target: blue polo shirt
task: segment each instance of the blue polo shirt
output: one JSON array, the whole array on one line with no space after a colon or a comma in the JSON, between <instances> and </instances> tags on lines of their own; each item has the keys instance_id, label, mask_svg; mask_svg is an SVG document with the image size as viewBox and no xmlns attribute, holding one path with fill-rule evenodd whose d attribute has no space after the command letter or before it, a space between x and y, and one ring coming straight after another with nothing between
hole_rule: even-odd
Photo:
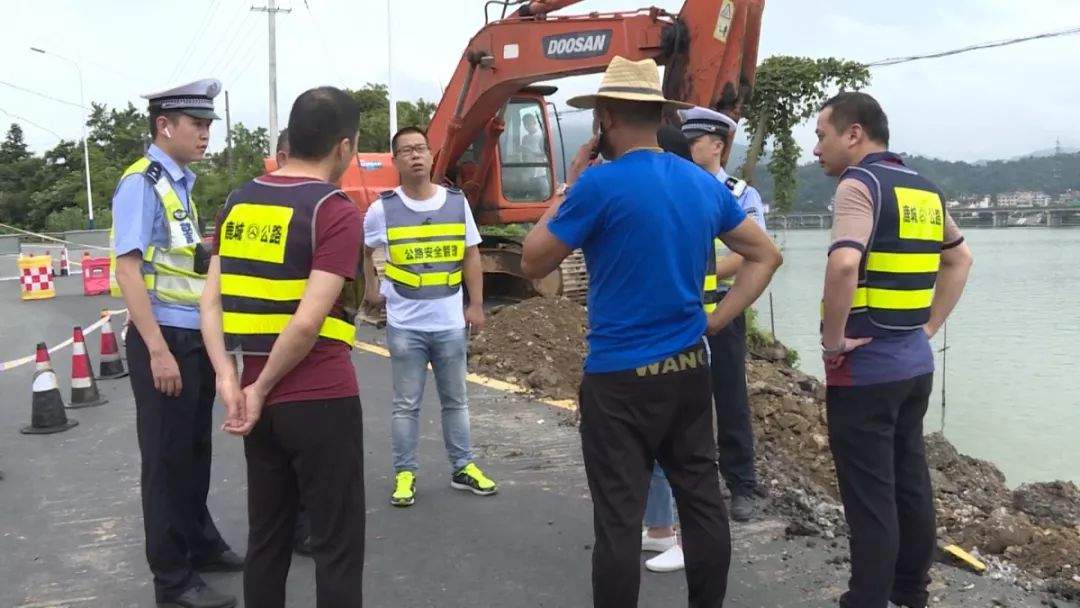
<instances>
[{"instance_id":1,"label":"blue polo shirt","mask_svg":"<svg viewBox=\"0 0 1080 608\"><path fill-rule=\"evenodd\" d=\"M700 341L707 324L702 305L702 283L713 239L739 225L746 217L729 190L712 175L676 155L640 149L584 172L547 226L551 233L569 247L583 250L589 277L588 306L589 325L588 352L584 367L586 374L630 370L676 353Z\"/></svg>"},{"instance_id":2,"label":"blue polo shirt","mask_svg":"<svg viewBox=\"0 0 1080 608\"><path fill-rule=\"evenodd\" d=\"M136 174L123 179L119 182L112 199L113 226L115 239L115 252L117 256L136 251L144 253L150 245L157 247L169 245L169 233L163 206L149 180L142 175ZM161 164L176 193L185 207L190 212L190 195L197 176L187 167L182 167L155 145L150 144L146 157ZM160 325L196 330L200 328L198 307L161 302L151 294L151 302L154 315ZM149 269L149 265L144 265L144 273Z\"/></svg>"}]
</instances>

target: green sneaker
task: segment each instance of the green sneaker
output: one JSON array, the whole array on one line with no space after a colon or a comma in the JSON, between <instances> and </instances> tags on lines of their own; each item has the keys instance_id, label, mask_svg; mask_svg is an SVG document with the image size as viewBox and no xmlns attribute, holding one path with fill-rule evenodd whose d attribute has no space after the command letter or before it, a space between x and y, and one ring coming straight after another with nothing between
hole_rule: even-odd
<instances>
[{"instance_id":1,"label":"green sneaker","mask_svg":"<svg viewBox=\"0 0 1080 608\"><path fill-rule=\"evenodd\" d=\"M395 477L395 489L391 497L390 501L393 506L400 507L407 507L413 505L415 501L416 489L416 475L411 471L399 471Z\"/></svg>"},{"instance_id":2,"label":"green sneaker","mask_svg":"<svg viewBox=\"0 0 1080 608\"><path fill-rule=\"evenodd\" d=\"M451 487L458 490L469 491L477 495L484 496L489 496L497 493L498 489L497 484L486 476L475 464L471 462L452 475Z\"/></svg>"}]
</instances>

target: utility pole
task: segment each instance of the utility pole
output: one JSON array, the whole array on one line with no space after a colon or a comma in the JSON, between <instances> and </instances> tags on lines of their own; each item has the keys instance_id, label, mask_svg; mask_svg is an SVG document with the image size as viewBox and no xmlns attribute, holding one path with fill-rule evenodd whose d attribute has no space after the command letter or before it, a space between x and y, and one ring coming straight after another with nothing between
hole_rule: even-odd
<instances>
[{"instance_id":1,"label":"utility pole","mask_svg":"<svg viewBox=\"0 0 1080 608\"><path fill-rule=\"evenodd\" d=\"M389 113L389 136L392 145L392 137L397 131L397 118L396 97L394 92L393 79L393 58L392 35L392 11L391 6L392 0L387 0L387 38L388 60L388 91Z\"/></svg>"},{"instance_id":2,"label":"utility pole","mask_svg":"<svg viewBox=\"0 0 1080 608\"><path fill-rule=\"evenodd\" d=\"M226 156L227 172L231 182L233 174L233 165L234 167L231 128L231 119L229 99L229 93L226 89L225 94L226 131L227 144L226 151Z\"/></svg>"},{"instance_id":3,"label":"utility pole","mask_svg":"<svg viewBox=\"0 0 1080 608\"><path fill-rule=\"evenodd\" d=\"M269 144L272 149L278 135L277 110L277 71L276 48L276 14L280 12L291 13L291 9L278 9L276 0L267 0L267 7L252 7L251 10L268 13L269 57Z\"/></svg>"}]
</instances>

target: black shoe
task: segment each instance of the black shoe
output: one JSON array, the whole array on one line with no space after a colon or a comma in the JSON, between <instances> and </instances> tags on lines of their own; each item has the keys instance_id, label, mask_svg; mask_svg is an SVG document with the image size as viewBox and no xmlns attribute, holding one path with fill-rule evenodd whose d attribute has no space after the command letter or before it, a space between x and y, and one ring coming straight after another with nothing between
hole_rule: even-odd
<instances>
[{"instance_id":1,"label":"black shoe","mask_svg":"<svg viewBox=\"0 0 1080 608\"><path fill-rule=\"evenodd\" d=\"M313 555L310 536L307 536L295 539L293 547L295 553L303 556L310 557Z\"/></svg>"},{"instance_id":2,"label":"black shoe","mask_svg":"<svg viewBox=\"0 0 1080 608\"><path fill-rule=\"evenodd\" d=\"M207 560L197 562L193 564L196 571L201 572L243 572L245 560L233 551L228 549L217 556Z\"/></svg>"},{"instance_id":3,"label":"black shoe","mask_svg":"<svg viewBox=\"0 0 1080 608\"><path fill-rule=\"evenodd\" d=\"M237 603L236 597L218 592L204 585L200 585L188 589L179 596L171 600L157 603L158 608L234 608Z\"/></svg>"},{"instance_id":4,"label":"black shoe","mask_svg":"<svg viewBox=\"0 0 1080 608\"><path fill-rule=\"evenodd\" d=\"M734 493L731 500L730 507L730 515L732 520L739 522L746 522L750 520L753 515L754 509L754 503L752 495L745 493Z\"/></svg>"}]
</instances>

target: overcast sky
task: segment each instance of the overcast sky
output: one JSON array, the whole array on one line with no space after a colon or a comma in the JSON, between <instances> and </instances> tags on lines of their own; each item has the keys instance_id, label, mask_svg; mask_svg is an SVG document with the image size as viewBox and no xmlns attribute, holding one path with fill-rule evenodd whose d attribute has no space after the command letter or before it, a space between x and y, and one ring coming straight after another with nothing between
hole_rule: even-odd
<instances>
[{"instance_id":1,"label":"overcast sky","mask_svg":"<svg viewBox=\"0 0 1080 608\"><path fill-rule=\"evenodd\" d=\"M29 51L31 45L80 61L87 99L121 107L130 101L143 108L139 94L204 77L219 77L230 94L233 120L249 126L267 126L267 15L248 10L260 0L188 0L179 3L156 0L2 0L4 17L0 32L0 80L68 101L80 99L76 70L63 60ZM953 160L1006 158L1053 146L1057 138L1066 146L1080 146L1080 66L1080 34L874 70L870 92L882 102L891 120L893 149ZM766 0L760 57L783 54L871 61L1080 26L1080 3L1075 0L911 0L904 4L841 0L822 3L799 0ZM293 98L307 88L325 84L353 87L388 80L386 0L307 0L279 0L291 13L278 15L279 122L284 127ZM393 0L394 83L400 98L437 100L467 41L483 24L483 0ZM17 119L36 152L56 145L59 137L79 138L80 110L0 84L0 129ZM648 0L586 0L569 12L627 10L649 5ZM597 86L599 75L563 80L556 101ZM813 145L812 129L805 125L796 135L807 152ZM683 0L653 0L652 4L677 12ZM213 132L213 148L224 145L224 127Z\"/></svg>"}]
</instances>

